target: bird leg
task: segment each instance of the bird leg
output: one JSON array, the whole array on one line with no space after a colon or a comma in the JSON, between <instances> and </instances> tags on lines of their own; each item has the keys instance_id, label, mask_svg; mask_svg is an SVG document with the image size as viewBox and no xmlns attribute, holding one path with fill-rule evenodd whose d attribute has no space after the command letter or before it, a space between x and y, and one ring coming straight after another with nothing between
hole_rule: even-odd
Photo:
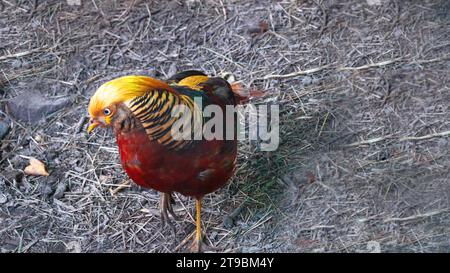
<instances>
[{"instance_id":1,"label":"bird leg","mask_svg":"<svg viewBox=\"0 0 450 273\"><path fill-rule=\"evenodd\" d=\"M203 235L201 227L201 209L202 201L200 197L200 199L196 199L196 216L195 214L196 220L195 219L196 225L196 230L187 237L179 244L175 250L176 251L179 249L187 242L193 237L194 237L194 239L191 245L190 250L192 252L196 252L198 253L204 251L217 251L220 249L206 245L203 241Z\"/></svg>"},{"instance_id":2,"label":"bird leg","mask_svg":"<svg viewBox=\"0 0 450 273\"><path fill-rule=\"evenodd\" d=\"M196 232L195 237L190 250L192 251L190 252L200 252L202 251L203 241L203 237L201 227L201 199L196 199Z\"/></svg>"},{"instance_id":3,"label":"bird leg","mask_svg":"<svg viewBox=\"0 0 450 273\"><path fill-rule=\"evenodd\" d=\"M175 231L175 227L169 217L167 211L175 220L179 220L178 216L174 213L173 208L172 206L175 202L171 193L163 193L161 194L160 203L160 209L161 219L163 227L164 227L166 223Z\"/></svg>"}]
</instances>

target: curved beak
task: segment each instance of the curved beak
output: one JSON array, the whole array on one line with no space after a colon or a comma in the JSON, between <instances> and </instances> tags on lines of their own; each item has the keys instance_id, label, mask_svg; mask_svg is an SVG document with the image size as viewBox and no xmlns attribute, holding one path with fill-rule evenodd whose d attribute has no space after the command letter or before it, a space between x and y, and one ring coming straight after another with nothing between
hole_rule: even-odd
<instances>
[{"instance_id":1,"label":"curved beak","mask_svg":"<svg viewBox=\"0 0 450 273\"><path fill-rule=\"evenodd\" d=\"M89 135L92 131L93 130L98 126L101 125L99 124L101 123L96 120L92 119L91 118L90 123L88 127L87 132Z\"/></svg>"}]
</instances>

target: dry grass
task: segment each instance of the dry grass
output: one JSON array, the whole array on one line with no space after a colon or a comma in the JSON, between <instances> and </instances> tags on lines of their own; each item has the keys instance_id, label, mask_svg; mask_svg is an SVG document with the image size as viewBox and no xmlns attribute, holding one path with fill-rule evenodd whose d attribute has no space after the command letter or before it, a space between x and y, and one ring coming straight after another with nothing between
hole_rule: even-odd
<instances>
[{"instance_id":1,"label":"dry grass","mask_svg":"<svg viewBox=\"0 0 450 273\"><path fill-rule=\"evenodd\" d=\"M52 114L42 123L32 126L13 120L13 129L1 143L0 164L0 192L7 200L0 206L0 250L7 252L166 252L187 250L180 243L193 232L193 201L178 194L176 211L181 217L176 233L160 227L157 192L129 185L115 191L127 179L120 166L115 142L109 131L90 136L84 135L85 117L88 98L99 84L117 75L139 73L164 78L182 69L200 69L212 74L231 72L248 86L267 90L269 95L261 103L278 103L281 107L281 145L277 151L269 153L259 152L257 143L241 143L237 173L229 185L205 199L203 221L208 232L207 241L223 251L268 252L365 252L379 249L389 252L448 252L450 245L450 160L449 151L450 110L449 105L450 35L449 6L446 1L402 1L384 0L382 5L371 6L364 1L269 1L265 2L213 1L160 2L128 1L120 4L97 0L83 2L83 6L69 6L61 1L38 2L0 0L0 79L1 104L27 89L39 90L48 97L71 96L72 106ZM21 156L34 156L46 162L50 173L49 177L15 179L27 163ZM258 32L261 20L268 24L268 32Z\"/></svg>"}]
</instances>

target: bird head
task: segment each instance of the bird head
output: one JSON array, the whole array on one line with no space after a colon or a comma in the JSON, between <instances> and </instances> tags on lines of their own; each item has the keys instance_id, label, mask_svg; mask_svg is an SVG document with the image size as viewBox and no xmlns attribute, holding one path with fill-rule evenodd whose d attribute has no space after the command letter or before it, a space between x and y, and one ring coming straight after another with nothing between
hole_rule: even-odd
<instances>
[{"instance_id":1,"label":"bird head","mask_svg":"<svg viewBox=\"0 0 450 273\"><path fill-rule=\"evenodd\" d=\"M90 124L87 131L89 133L98 126L104 127L111 126L117 112L120 104L125 104L126 106L128 102L137 97L143 95L147 92L157 89L163 89L170 90L171 88L164 82L145 76L126 76L114 79L105 83L99 87L91 98L89 103L88 110L90 117Z\"/></svg>"}]
</instances>

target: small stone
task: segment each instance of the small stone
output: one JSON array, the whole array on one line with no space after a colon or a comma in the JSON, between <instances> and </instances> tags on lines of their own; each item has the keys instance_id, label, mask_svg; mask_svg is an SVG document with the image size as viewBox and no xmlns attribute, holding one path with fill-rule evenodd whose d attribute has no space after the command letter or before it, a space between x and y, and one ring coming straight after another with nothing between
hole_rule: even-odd
<instances>
[{"instance_id":1,"label":"small stone","mask_svg":"<svg viewBox=\"0 0 450 273\"><path fill-rule=\"evenodd\" d=\"M46 98L38 91L34 90L25 92L15 97L7 102L8 112L14 117L25 122L36 123L41 119L56 111L61 109L69 104L70 100L68 97L58 98L59 99L50 100Z\"/></svg>"}]
</instances>

